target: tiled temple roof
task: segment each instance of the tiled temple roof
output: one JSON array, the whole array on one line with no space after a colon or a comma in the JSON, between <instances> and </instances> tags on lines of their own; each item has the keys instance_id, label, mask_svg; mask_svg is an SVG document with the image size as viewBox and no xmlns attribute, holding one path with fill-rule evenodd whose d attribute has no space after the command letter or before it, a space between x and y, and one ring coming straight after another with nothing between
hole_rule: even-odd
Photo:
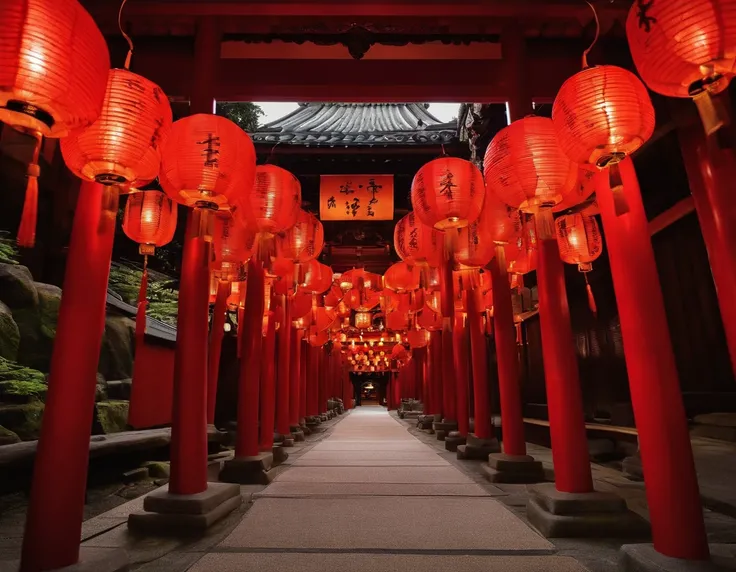
<instances>
[{"instance_id":1,"label":"tiled temple roof","mask_svg":"<svg viewBox=\"0 0 736 572\"><path fill-rule=\"evenodd\" d=\"M449 143L456 138L456 122L442 123L427 110L427 104L417 103L301 103L298 109L284 117L260 127L251 137L256 144L286 144L308 146L373 146L396 145L428 145Z\"/></svg>"}]
</instances>

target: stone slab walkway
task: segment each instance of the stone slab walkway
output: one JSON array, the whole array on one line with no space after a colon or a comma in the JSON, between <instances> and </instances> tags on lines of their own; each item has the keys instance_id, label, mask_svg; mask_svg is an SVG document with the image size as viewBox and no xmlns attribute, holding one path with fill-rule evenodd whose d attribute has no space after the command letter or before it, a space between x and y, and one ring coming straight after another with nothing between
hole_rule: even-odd
<instances>
[{"instance_id":1,"label":"stone slab walkway","mask_svg":"<svg viewBox=\"0 0 736 572\"><path fill-rule=\"evenodd\" d=\"M298 458L264 490L254 495L254 503L234 529L190 568L191 572L224 572L250 570L288 572L307 569L378 572L400 569L408 572L432 569L482 571L542 571L585 572L584 568L573 559L555 555L556 548L494 498L493 487L486 490L409 433L406 427L391 417L384 408L364 407L356 409L335 425L329 436Z\"/></svg>"}]
</instances>

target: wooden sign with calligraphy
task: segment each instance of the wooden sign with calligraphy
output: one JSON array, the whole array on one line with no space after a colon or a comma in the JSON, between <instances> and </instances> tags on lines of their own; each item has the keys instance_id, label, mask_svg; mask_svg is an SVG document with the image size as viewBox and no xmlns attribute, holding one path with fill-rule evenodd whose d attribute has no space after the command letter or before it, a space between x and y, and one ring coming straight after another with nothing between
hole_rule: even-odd
<instances>
[{"instance_id":1,"label":"wooden sign with calligraphy","mask_svg":"<svg viewBox=\"0 0 736 572\"><path fill-rule=\"evenodd\" d=\"M320 217L321 221L354 220L392 220L394 216L394 194L393 175L321 175L320 180Z\"/></svg>"}]
</instances>

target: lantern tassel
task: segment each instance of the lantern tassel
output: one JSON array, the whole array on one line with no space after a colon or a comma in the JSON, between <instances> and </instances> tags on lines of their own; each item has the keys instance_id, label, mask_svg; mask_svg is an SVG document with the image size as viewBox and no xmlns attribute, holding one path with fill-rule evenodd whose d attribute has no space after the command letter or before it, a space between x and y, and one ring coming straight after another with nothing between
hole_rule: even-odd
<instances>
[{"instance_id":1,"label":"lantern tassel","mask_svg":"<svg viewBox=\"0 0 736 572\"><path fill-rule=\"evenodd\" d=\"M594 317L597 317L597 307L593 292L591 286L588 281L587 274L588 273L584 274L585 278L587 294L588 304L591 311Z\"/></svg>"},{"instance_id":2,"label":"lantern tassel","mask_svg":"<svg viewBox=\"0 0 736 572\"><path fill-rule=\"evenodd\" d=\"M727 111L719 100L714 99L706 89L693 97L706 133L709 136L713 134L727 123Z\"/></svg>"},{"instance_id":3,"label":"lantern tassel","mask_svg":"<svg viewBox=\"0 0 736 572\"><path fill-rule=\"evenodd\" d=\"M147 293L148 279L147 264L148 256L144 254L143 272L138 295L135 332L136 340L142 340L145 334L146 328Z\"/></svg>"},{"instance_id":4,"label":"lantern tassel","mask_svg":"<svg viewBox=\"0 0 736 572\"><path fill-rule=\"evenodd\" d=\"M28 165L27 172L27 184L24 203L21 220L17 236L17 243L20 247L31 248L35 247L35 241L38 207L38 178L40 174L40 168L38 164L40 150L42 138L40 134L34 133L35 143L32 162Z\"/></svg>"}]
</instances>

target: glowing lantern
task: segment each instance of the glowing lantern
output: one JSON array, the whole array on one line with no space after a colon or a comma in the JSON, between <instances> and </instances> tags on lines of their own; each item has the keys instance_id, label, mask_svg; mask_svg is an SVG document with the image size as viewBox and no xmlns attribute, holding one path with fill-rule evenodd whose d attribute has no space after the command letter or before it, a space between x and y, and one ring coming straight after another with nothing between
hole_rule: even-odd
<instances>
[{"instance_id":1,"label":"glowing lantern","mask_svg":"<svg viewBox=\"0 0 736 572\"><path fill-rule=\"evenodd\" d=\"M338 306L343 299L344 295L339 285L333 282L329 290L325 295L325 306L333 308Z\"/></svg>"},{"instance_id":2,"label":"glowing lantern","mask_svg":"<svg viewBox=\"0 0 736 572\"><path fill-rule=\"evenodd\" d=\"M323 306L318 306L313 300L312 312L312 316L310 324L310 331L317 331L321 332L329 329L336 317L336 313L334 311Z\"/></svg>"},{"instance_id":3,"label":"glowing lantern","mask_svg":"<svg viewBox=\"0 0 736 572\"><path fill-rule=\"evenodd\" d=\"M313 347L320 347L329 341L329 332L323 331L322 332L310 333L308 337L308 343Z\"/></svg>"},{"instance_id":4,"label":"glowing lantern","mask_svg":"<svg viewBox=\"0 0 736 572\"><path fill-rule=\"evenodd\" d=\"M553 105L552 118L560 149L573 161L580 164L589 163L600 168L615 164L641 147L652 135L655 124L654 110L646 88L634 74L616 66L605 65L586 68L569 78L560 89Z\"/></svg>"},{"instance_id":5,"label":"glowing lantern","mask_svg":"<svg viewBox=\"0 0 736 572\"><path fill-rule=\"evenodd\" d=\"M254 248L255 236L253 231L236 222L229 213L223 212L214 218L213 241L214 261L211 267L211 272L221 280L226 281L234 281L241 280L244 272L243 264L250 258Z\"/></svg>"},{"instance_id":6,"label":"glowing lantern","mask_svg":"<svg viewBox=\"0 0 736 572\"><path fill-rule=\"evenodd\" d=\"M382 290L382 280L380 275L374 273L368 272L362 268L354 268L343 273L340 277L339 283L342 289L346 291L355 288L361 290L372 290L377 292Z\"/></svg>"},{"instance_id":7,"label":"glowing lantern","mask_svg":"<svg viewBox=\"0 0 736 572\"><path fill-rule=\"evenodd\" d=\"M328 290L332 284L333 278L333 273L330 267L322 264L315 260L312 260L306 264L305 275L305 280L301 286L305 291L317 294L320 294Z\"/></svg>"},{"instance_id":8,"label":"glowing lantern","mask_svg":"<svg viewBox=\"0 0 736 572\"><path fill-rule=\"evenodd\" d=\"M414 212L410 212L397 222L394 231L394 246L399 257L409 265L420 265L439 266L442 254L442 241L437 230L422 223Z\"/></svg>"},{"instance_id":9,"label":"glowing lantern","mask_svg":"<svg viewBox=\"0 0 736 572\"><path fill-rule=\"evenodd\" d=\"M578 166L578 181L575 189L571 192L556 206L552 209L555 213L564 211L580 204L589 199L595 191L595 177L598 172L597 168L587 164L583 164Z\"/></svg>"},{"instance_id":10,"label":"glowing lantern","mask_svg":"<svg viewBox=\"0 0 736 572\"><path fill-rule=\"evenodd\" d=\"M423 224L441 230L466 226L478 218L482 207L485 191L482 174L474 164L462 159L450 157L442 157L426 163L416 174L411 185L411 200L415 214Z\"/></svg>"},{"instance_id":11,"label":"glowing lantern","mask_svg":"<svg viewBox=\"0 0 736 572\"><path fill-rule=\"evenodd\" d=\"M432 308L425 304L423 310L418 314L417 323L420 327L430 331L438 331L442 329L442 317L440 313L432 310Z\"/></svg>"},{"instance_id":12,"label":"glowing lantern","mask_svg":"<svg viewBox=\"0 0 736 572\"><path fill-rule=\"evenodd\" d=\"M399 311L395 311L386 315L385 324L386 328L390 330L396 331L400 331L405 330L408 326L408 322L409 318L408 313L403 312Z\"/></svg>"},{"instance_id":13,"label":"glowing lantern","mask_svg":"<svg viewBox=\"0 0 736 572\"><path fill-rule=\"evenodd\" d=\"M90 16L76 0L4 0L0 5L0 108L0 121L35 138L35 144L31 161L27 169L27 186L23 212L17 238L18 244L25 247L34 247L38 195L39 157L42 137L60 138L89 125L99 117L104 96L110 62L106 41Z\"/></svg>"},{"instance_id":14,"label":"glowing lantern","mask_svg":"<svg viewBox=\"0 0 736 572\"><path fill-rule=\"evenodd\" d=\"M140 254L149 255L154 254L155 248L168 244L173 238L176 229L177 217L177 209L175 204L162 192L155 190L137 192L130 194L126 203L122 226L125 233L130 239L140 244L139 249Z\"/></svg>"},{"instance_id":15,"label":"glowing lantern","mask_svg":"<svg viewBox=\"0 0 736 572\"><path fill-rule=\"evenodd\" d=\"M313 302L311 293L299 291L294 295L290 302L290 314L294 322L309 315L312 309Z\"/></svg>"},{"instance_id":16,"label":"glowing lantern","mask_svg":"<svg viewBox=\"0 0 736 572\"><path fill-rule=\"evenodd\" d=\"M392 265L384 274L384 284L385 288L398 292L402 292L413 291L419 289L420 273L416 267L410 267L406 262L400 262Z\"/></svg>"},{"instance_id":17,"label":"glowing lantern","mask_svg":"<svg viewBox=\"0 0 736 572\"><path fill-rule=\"evenodd\" d=\"M301 186L298 180L292 173L274 165L260 165L256 167L254 184L242 199L243 215L257 227L258 232L267 235L273 235L287 230L297 222L300 210L301 200Z\"/></svg>"},{"instance_id":18,"label":"glowing lantern","mask_svg":"<svg viewBox=\"0 0 736 572\"><path fill-rule=\"evenodd\" d=\"M482 226L478 221L460 230L455 253L456 260L461 264L470 267L484 267L494 258L494 243L487 228Z\"/></svg>"},{"instance_id":19,"label":"glowing lantern","mask_svg":"<svg viewBox=\"0 0 736 572\"><path fill-rule=\"evenodd\" d=\"M61 141L61 151L65 162L71 171L80 178L105 184L147 184L158 176L161 159L161 150L172 124L172 111L167 97L156 84L125 69L114 69L109 71L107 88L101 114L93 124L82 130L76 131Z\"/></svg>"},{"instance_id":20,"label":"glowing lantern","mask_svg":"<svg viewBox=\"0 0 736 572\"><path fill-rule=\"evenodd\" d=\"M283 236L279 236L276 241L276 245L278 256L290 259L294 261L303 263L318 257L322 250L324 243L324 231L321 222L312 214L299 209L295 224L284 232Z\"/></svg>"},{"instance_id":21,"label":"glowing lantern","mask_svg":"<svg viewBox=\"0 0 736 572\"><path fill-rule=\"evenodd\" d=\"M631 53L638 72L649 88L662 95L681 98L692 97L697 105L707 132L712 133L724 123L725 118L718 116L709 95L724 91L732 79L736 62L736 4L735 0L674 0L667 2L648 2L645 7L636 1L632 6L625 26Z\"/></svg>"},{"instance_id":22,"label":"glowing lantern","mask_svg":"<svg viewBox=\"0 0 736 572\"><path fill-rule=\"evenodd\" d=\"M365 290L362 292L357 288L353 288L347 292L344 299L348 307L354 310L364 312L374 308L381 302L381 293L370 290Z\"/></svg>"},{"instance_id":23,"label":"glowing lantern","mask_svg":"<svg viewBox=\"0 0 736 572\"><path fill-rule=\"evenodd\" d=\"M560 251L560 256L563 261L570 264L577 264L579 271L584 273L589 304L591 311L596 314L596 306L591 287L586 274L592 270L592 262L602 254L602 238L595 217L579 213L560 217L555 221L557 230L557 240Z\"/></svg>"},{"instance_id":24,"label":"glowing lantern","mask_svg":"<svg viewBox=\"0 0 736 572\"><path fill-rule=\"evenodd\" d=\"M537 261L537 253L535 232L533 226L530 222L526 221L522 226L522 230L517 236L515 240L504 246L506 260L507 262L507 271L511 274L521 275L526 274L536 269Z\"/></svg>"},{"instance_id":25,"label":"glowing lantern","mask_svg":"<svg viewBox=\"0 0 736 572\"><path fill-rule=\"evenodd\" d=\"M480 216L477 223L484 232L488 234L488 238L495 244L503 244L508 242L513 239L518 232L521 226L520 217L518 209L510 207L491 192L487 192L484 201Z\"/></svg>"},{"instance_id":26,"label":"glowing lantern","mask_svg":"<svg viewBox=\"0 0 736 572\"><path fill-rule=\"evenodd\" d=\"M391 359L399 360L403 360L409 357L408 349L401 344L396 344L392 349L391 355Z\"/></svg>"},{"instance_id":27,"label":"glowing lantern","mask_svg":"<svg viewBox=\"0 0 736 572\"><path fill-rule=\"evenodd\" d=\"M355 327L359 329L367 329L371 327L372 323L372 315L368 312L359 312L355 314Z\"/></svg>"},{"instance_id":28,"label":"glowing lantern","mask_svg":"<svg viewBox=\"0 0 736 572\"><path fill-rule=\"evenodd\" d=\"M408 343L412 349L425 347L428 343L429 339L428 335L428 331L421 329L415 329L413 330L409 330L407 334Z\"/></svg>"},{"instance_id":29,"label":"glowing lantern","mask_svg":"<svg viewBox=\"0 0 736 572\"><path fill-rule=\"evenodd\" d=\"M255 170L255 149L248 135L233 122L223 117L206 114L195 114L174 122L162 152L162 160L159 180L165 192L176 202L199 210L203 213L219 210L232 210L253 185ZM210 223L211 217L205 215L199 233L205 237L211 234Z\"/></svg>"}]
</instances>

